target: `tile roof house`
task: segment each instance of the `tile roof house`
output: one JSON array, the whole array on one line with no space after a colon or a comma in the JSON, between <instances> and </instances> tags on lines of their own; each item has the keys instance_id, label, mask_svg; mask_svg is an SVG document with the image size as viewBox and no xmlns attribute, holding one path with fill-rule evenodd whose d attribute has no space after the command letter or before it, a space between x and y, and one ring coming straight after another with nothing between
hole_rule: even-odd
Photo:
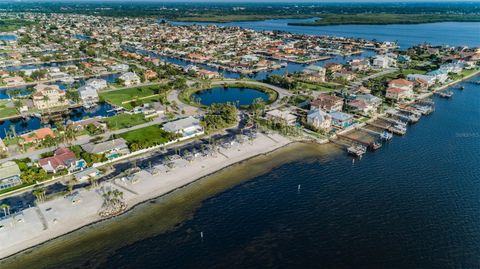
<instances>
[{"instance_id":1,"label":"tile roof house","mask_svg":"<svg viewBox=\"0 0 480 269\"><path fill-rule=\"evenodd\" d=\"M389 99L398 101L399 100L406 99L412 97L413 93L412 91L407 90L399 88L387 88L386 93L386 98Z\"/></svg>"},{"instance_id":2,"label":"tile roof house","mask_svg":"<svg viewBox=\"0 0 480 269\"><path fill-rule=\"evenodd\" d=\"M332 95L325 94L321 94L316 99L311 102L311 107L313 108L317 108L324 111L329 112L337 111L341 111L343 107L343 98Z\"/></svg>"},{"instance_id":3,"label":"tile roof house","mask_svg":"<svg viewBox=\"0 0 480 269\"><path fill-rule=\"evenodd\" d=\"M45 109L59 106L63 106L68 105L68 100L67 100L65 91L63 91L56 85L51 85L39 84L34 87L35 91L32 95L33 100L33 104L36 108L41 109Z\"/></svg>"},{"instance_id":4,"label":"tile roof house","mask_svg":"<svg viewBox=\"0 0 480 269\"><path fill-rule=\"evenodd\" d=\"M76 161L77 160L75 155L70 149L61 147L63 148L59 148L55 151L53 156L44 158L39 160L39 165L47 172L55 173L60 170L70 168Z\"/></svg>"},{"instance_id":5,"label":"tile roof house","mask_svg":"<svg viewBox=\"0 0 480 269\"><path fill-rule=\"evenodd\" d=\"M125 73L118 78L124 82L122 83L126 86L130 86L133 85L138 84L141 82L139 76L132 72L128 72L126 73Z\"/></svg>"},{"instance_id":6,"label":"tile roof house","mask_svg":"<svg viewBox=\"0 0 480 269\"><path fill-rule=\"evenodd\" d=\"M404 79L396 79L389 81L388 86L392 88L398 88L406 90L413 90L414 83L408 80Z\"/></svg>"},{"instance_id":7,"label":"tile roof house","mask_svg":"<svg viewBox=\"0 0 480 269\"><path fill-rule=\"evenodd\" d=\"M21 135L22 141L23 144L32 143L36 143L40 141L42 141L49 136L53 138L55 138L55 134L52 129L48 128L41 128L31 132Z\"/></svg>"}]
</instances>

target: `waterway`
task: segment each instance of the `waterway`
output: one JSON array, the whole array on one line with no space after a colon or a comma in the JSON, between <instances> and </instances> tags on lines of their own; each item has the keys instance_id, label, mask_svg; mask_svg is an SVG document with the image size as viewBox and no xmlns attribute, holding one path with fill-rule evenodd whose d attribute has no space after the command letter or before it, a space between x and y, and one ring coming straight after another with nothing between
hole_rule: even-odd
<instances>
[{"instance_id":1,"label":"waterway","mask_svg":"<svg viewBox=\"0 0 480 269\"><path fill-rule=\"evenodd\" d=\"M444 22L440 23L412 24L371 25L345 25L323 26L302 26L288 25L288 23L303 22L307 20L303 19L279 19L277 20L253 21L241 22L215 23L220 26L236 26L261 31L271 31L275 30L282 31L286 31L299 34L340 36L347 37L360 38L370 40L397 42L403 49L426 42L435 45L466 46L480 46L480 22ZM211 24L205 23L171 22L176 25ZM448 38L444 35L448 33Z\"/></svg>"},{"instance_id":2,"label":"waterway","mask_svg":"<svg viewBox=\"0 0 480 269\"><path fill-rule=\"evenodd\" d=\"M367 154L360 160L354 161L343 152L330 145L298 147L242 164L192 185L168 196L151 201L116 219L87 228L18 256L9 263L2 264L2 268L23 268L33 265L48 268L313 268L477 268L480 255L480 205L478 201L480 190L480 120L480 85L464 82L465 90L455 90L452 100L434 97L436 111L408 128L406 136L396 137L376 152Z\"/></svg>"},{"instance_id":3,"label":"waterway","mask_svg":"<svg viewBox=\"0 0 480 269\"><path fill-rule=\"evenodd\" d=\"M7 136L12 134L14 128L16 134L21 134L29 132L44 127L54 127L52 122L44 122L38 117L33 116L26 118L19 118L0 121L0 138L4 138ZM65 118L64 117L65 122L70 121L77 121L88 118L97 117L114 116L113 112L109 112L112 108L111 104L105 103L98 103L96 106L88 109L81 107L70 109L68 113Z\"/></svg>"},{"instance_id":4,"label":"waterway","mask_svg":"<svg viewBox=\"0 0 480 269\"><path fill-rule=\"evenodd\" d=\"M194 98L200 101L201 104L208 106L212 104L227 103L233 103L239 106L247 106L252 104L255 99L259 98L266 102L269 98L267 94L263 92L256 89L247 88L227 87L216 87L210 89L201 91L194 94L193 95Z\"/></svg>"}]
</instances>

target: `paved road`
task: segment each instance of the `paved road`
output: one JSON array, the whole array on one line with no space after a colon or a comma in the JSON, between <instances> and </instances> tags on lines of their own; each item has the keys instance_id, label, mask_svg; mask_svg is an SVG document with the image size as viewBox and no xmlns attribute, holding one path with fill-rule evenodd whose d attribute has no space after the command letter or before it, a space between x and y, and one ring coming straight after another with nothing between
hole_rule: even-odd
<instances>
[{"instance_id":1,"label":"paved road","mask_svg":"<svg viewBox=\"0 0 480 269\"><path fill-rule=\"evenodd\" d=\"M358 85L362 84L362 82L378 77L391 73L398 71L398 68L389 68L377 73L364 77L358 80L351 84L354 85Z\"/></svg>"}]
</instances>

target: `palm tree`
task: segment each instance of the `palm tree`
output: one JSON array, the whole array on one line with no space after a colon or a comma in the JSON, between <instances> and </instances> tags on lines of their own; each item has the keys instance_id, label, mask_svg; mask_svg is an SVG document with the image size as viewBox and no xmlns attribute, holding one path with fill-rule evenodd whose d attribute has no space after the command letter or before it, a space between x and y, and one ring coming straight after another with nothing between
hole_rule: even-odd
<instances>
[{"instance_id":1,"label":"palm tree","mask_svg":"<svg viewBox=\"0 0 480 269\"><path fill-rule=\"evenodd\" d=\"M41 202L45 200L45 192L46 192L45 188L41 187L40 188L34 189L32 192L35 197L36 197L38 202Z\"/></svg>"},{"instance_id":2,"label":"palm tree","mask_svg":"<svg viewBox=\"0 0 480 269\"><path fill-rule=\"evenodd\" d=\"M7 204L2 204L1 206L0 204L0 208L3 209L4 215L5 216L10 215L10 210L9 212L10 206Z\"/></svg>"}]
</instances>

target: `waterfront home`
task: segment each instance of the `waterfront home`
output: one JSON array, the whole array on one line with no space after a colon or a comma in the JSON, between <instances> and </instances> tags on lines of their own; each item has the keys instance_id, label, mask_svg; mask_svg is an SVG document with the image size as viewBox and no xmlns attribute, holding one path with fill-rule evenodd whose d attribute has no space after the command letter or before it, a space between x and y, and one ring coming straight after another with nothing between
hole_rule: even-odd
<instances>
[{"instance_id":1,"label":"waterfront home","mask_svg":"<svg viewBox=\"0 0 480 269\"><path fill-rule=\"evenodd\" d=\"M120 76L119 78L125 86L131 86L137 84L138 84L141 82L139 76L133 72L127 72Z\"/></svg>"},{"instance_id":2,"label":"waterfront home","mask_svg":"<svg viewBox=\"0 0 480 269\"><path fill-rule=\"evenodd\" d=\"M388 87L393 88L397 88L409 91L413 91L414 83L408 80L404 79L396 79L389 81L388 86Z\"/></svg>"},{"instance_id":3,"label":"waterfront home","mask_svg":"<svg viewBox=\"0 0 480 269\"><path fill-rule=\"evenodd\" d=\"M84 85L78 89L79 97L83 104L84 105L88 106L93 105L99 101L99 97L97 91L94 87L92 87L89 85Z\"/></svg>"},{"instance_id":4,"label":"waterfront home","mask_svg":"<svg viewBox=\"0 0 480 269\"><path fill-rule=\"evenodd\" d=\"M448 73L446 70L442 70L438 69L437 70L431 71L426 74L426 75L434 77L436 82L441 83L445 83L448 79Z\"/></svg>"},{"instance_id":5,"label":"waterfront home","mask_svg":"<svg viewBox=\"0 0 480 269\"><path fill-rule=\"evenodd\" d=\"M388 99L397 101L410 98L413 96L413 92L412 91L399 88L387 88L386 93L386 98Z\"/></svg>"},{"instance_id":6,"label":"waterfront home","mask_svg":"<svg viewBox=\"0 0 480 269\"><path fill-rule=\"evenodd\" d=\"M126 142L123 138L118 138L120 139L115 139L103 142L97 143L92 143L92 142L82 145L81 144L82 149L89 153L94 154L105 154L108 159L117 157L121 155L130 153L129 149Z\"/></svg>"},{"instance_id":7,"label":"waterfront home","mask_svg":"<svg viewBox=\"0 0 480 269\"><path fill-rule=\"evenodd\" d=\"M326 69L320 66L313 65L309 65L311 66L307 66L303 71L303 74L306 79L310 81L317 82L324 82L325 80L326 73Z\"/></svg>"},{"instance_id":8,"label":"waterfront home","mask_svg":"<svg viewBox=\"0 0 480 269\"><path fill-rule=\"evenodd\" d=\"M313 126L318 129L324 130L328 130L331 128L332 122L332 117L327 113L319 109L313 109L308 112L307 117L307 123Z\"/></svg>"},{"instance_id":9,"label":"waterfront home","mask_svg":"<svg viewBox=\"0 0 480 269\"><path fill-rule=\"evenodd\" d=\"M61 147L55 151L53 156L44 158L39 160L38 162L42 169L48 173L55 173L61 170L70 168L75 164L77 160L75 154L71 150L67 148Z\"/></svg>"},{"instance_id":10,"label":"waterfront home","mask_svg":"<svg viewBox=\"0 0 480 269\"><path fill-rule=\"evenodd\" d=\"M96 118L90 118L73 122L71 124L76 132L80 131L86 128L86 126L91 125L95 126L97 128L102 130L106 130L107 129L107 125L103 122L102 122L100 117Z\"/></svg>"},{"instance_id":11,"label":"waterfront home","mask_svg":"<svg viewBox=\"0 0 480 269\"><path fill-rule=\"evenodd\" d=\"M85 85L87 85L96 89L97 91L102 90L108 87L107 82L107 81L103 79L93 78L86 81Z\"/></svg>"},{"instance_id":12,"label":"waterfront home","mask_svg":"<svg viewBox=\"0 0 480 269\"><path fill-rule=\"evenodd\" d=\"M436 80L437 79L433 76L424 75L420 74L408 74L407 77L408 80L413 82L424 81L427 85L429 87L435 84Z\"/></svg>"},{"instance_id":13,"label":"waterfront home","mask_svg":"<svg viewBox=\"0 0 480 269\"><path fill-rule=\"evenodd\" d=\"M289 112L290 111L284 111L276 109L266 112L266 118L271 120L275 122L277 122L288 125L295 125L297 117Z\"/></svg>"},{"instance_id":14,"label":"waterfront home","mask_svg":"<svg viewBox=\"0 0 480 269\"><path fill-rule=\"evenodd\" d=\"M34 87L35 91L32 95L33 103L34 106L39 109L47 109L60 106L64 106L68 105L68 101L66 98L66 93L60 89L58 85L51 85L39 84Z\"/></svg>"},{"instance_id":15,"label":"waterfront home","mask_svg":"<svg viewBox=\"0 0 480 269\"><path fill-rule=\"evenodd\" d=\"M19 76L15 76L13 77L9 77L3 78L3 82L8 86L16 86L24 84L25 82L23 78Z\"/></svg>"},{"instance_id":16,"label":"waterfront home","mask_svg":"<svg viewBox=\"0 0 480 269\"><path fill-rule=\"evenodd\" d=\"M378 55L374 57L373 62L373 66L380 69L384 69L394 67L396 66L396 59L394 59L385 55Z\"/></svg>"},{"instance_id":17,"label":"waterfront home","mask_svg":"<svg viewBox=\"0 0 480 269\"><path fill-rule=\"evenodd\" d=\"M325 94L321 94L316 99L311 102L311 109L316 108L327 112L327 113L335 111L341 111L344 103L343 98L337 96Z\"/></svg>"},{"instance_id":18,"label":"waterfront home","mask_svg":"<svg viewBox=\"0 0 480 269\"><path fill-rule=\"evenodd\" d=\"M347 81L350 81L356 78L355 73L354 73L350 71L342 70L342 71L334 73L333 76L334 79L343 79Z\"/></svg>"},{"instance_id":19,"label":"waterfront home","mask_svg":"<svg viewBox=\"0 0 480 269\"><path fill-rule=\"evenodd\" d=\"M157 78L158 76L157 72L156 72L152 70L146 70L143 74L143 76L145 81L149 81Z\"/></svg>"},{"instance_id":20,"label":"waterfront home","mask_svg":"<svg viewBox=\"0 0 480 269\"><path fill-rule=\"evenodd\" d=\"M165 123L162 127L163 130L172 133L180 134L184 137L188 137L193 136L200 135L204 133L203 127L200 124L200 120L191 116L189 116L189 117L169 122Z\"/></svg>"},{"instance_id":21,"label":"waterfront home","mask_svg":"<svg viewBox=\"0 0 480 269\"><path fill-rule=\"evenodd\" d=\"M94 179L101 175L101 173L98 169L94 167L91 167L74 174L76 175L74 175L76 181L81 183L86 182L88 182L89 179Z\"/></svg>"},{"instance_id":22,"label":"waterfront home","mask_svg":"<svg viewBox=\"0 0 480 269\"><path fill-rule=\"evenodd\" d=\"M332 73L336 72L340 72L342 70L343 66L342 64L336 63L328 63L326 64L325 65L325 69L330 72Z\"/></svg>"},{"instance_id":23,"label":"waterfront home","mask_svg":"<svg viewBox=\"0 0 480 269\"><path fill-rule=\"evenodd\" d=\"M351 126L353 123L353 116L349 114L337 111L336 111L329 113L332 119L332 125L336 127L345 128Z\"/></svg>"},{"instance_id":24,"label":"waterfront home","mask_svg":"<svg viewBox=\"0 0 480 269\"><path fill-rule=\"evenodd\" d=\"M411 57L410 56L401 54L401 56L400 54L397 58L397 61L400 63L406 63L411 61Z\"/></svg>"},{"instance_id":25,"label":"waterfront home","mask_svg":"<svg viewBox=\"0 0 480 269\"><path fill-rule=\"evenodd\" d=\"M17 186L22 184L20 177L21 172L18 165L14 162L12 161L8 161L1 164L0 165L0 191L6 189Z\"/></svg>"},{"instance_id":26,"label":"waterfront home","mask_svg":"<svg viewBox=\"0 0 480 269\"><path fill-rule=\"evenodd\" d=\"M355 99L360 100L362 100L375 107L376 108L378 108L381 104L382 106L382 99L378 97L368 93L366 94L360 94L355 97Z\"/></svg>"},{"instance_id":27,"label":"waterfront home","mask_svg":"<svg viewBox=\"0 0 480 269\"><path fill-rule=\"evenodd\" d=\"M21 144L36 143L40 142L47 138L48 137L55 138L55 134L52 129L45 127L46 128L41 128L31 132L24 134L20 136L21 140L20 141Z\"/></svg>"},{"instance_id":28,"label":"waterfront home","mask_svg":"<svg viewBox=\"0 0 480 269\"><path fill-rule=\"evenodd\" d=\"M351 70L356 72L358 71L362 71L369 70L371 67L370 62L366 59L354 59L348 62Z\"/></svg>"},{"instance_id":29,"label":"waterfront home","mask_svg":"<svg viewBox=\"0 0 480 269\"><path fill-rule=\"evenodd\" d=\"M376 107L369 103L363 100L357 99L356 99L347 103L347 108L348 106L349 111L363 115L368 115L376 111Z\"/></svg>"},{"instance_id":30,"label":"waterfront home","mask_svg":"<svg viewBox=\"0 0 480 269\"><path fill-rule=\"evenodd\" d=\"M8 148L5 144L1 138L0 139L0 152L7 152L8 150Z\"/></svg>"},{"instance_id":31,"label":"waterfront home","mask_svg":"<svg viewBox=\"0 0 480 269\"><path fill-rule=\"evenodd\" d=\"M117 65L112 65L109 67L111 71L116 72L127 72L129 70L129 66L126 64L115 64Z\"/></svg>"},{"instance_id":32,"label":"waterfront home","mask_svg":"<svg viewBox=\"0 0 480 269\"><path fill-rule=\"evenodd\" d=\"M203 79L212 79L220 77L220 74L218 72L202 69L199 71L198 72L198 76Z\"/></svg>"}]
</instances>

